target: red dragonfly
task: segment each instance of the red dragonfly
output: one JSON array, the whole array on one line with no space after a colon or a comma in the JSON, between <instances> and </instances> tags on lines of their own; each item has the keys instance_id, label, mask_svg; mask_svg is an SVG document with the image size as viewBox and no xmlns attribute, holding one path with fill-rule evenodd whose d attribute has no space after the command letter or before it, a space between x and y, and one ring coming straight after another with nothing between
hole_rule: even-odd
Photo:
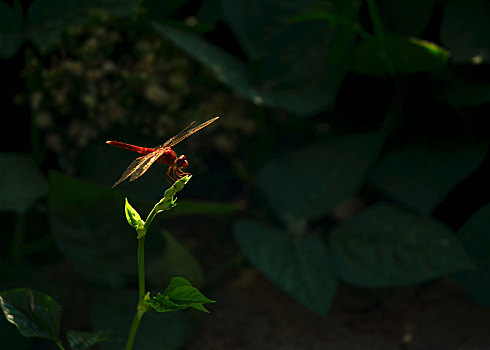
<instances>
[{"instance_id":1,"label":"red dragonfly","mask_svg":"<svg viewBox=\"0 0 490 350\"><path fill-rule=\"evenodd\" d=\"M178 156L171 148L186 138L217 120L220 117L215 117L193 128L189 129L194 123L193 122L176 135L168 140L162 145L152 148L142 147L115 141L106 141L106 143L112 145L142 154L144 155L135 159L112 187L114 188L129 177L130 181L134 181L143 175L155 161L169 166L165 177L170 183L169 178L174 181L179 178L185 175L190 175L182 170L187 167L188 163L187 159L185 155Z\"/></svg>"}]
</instances>

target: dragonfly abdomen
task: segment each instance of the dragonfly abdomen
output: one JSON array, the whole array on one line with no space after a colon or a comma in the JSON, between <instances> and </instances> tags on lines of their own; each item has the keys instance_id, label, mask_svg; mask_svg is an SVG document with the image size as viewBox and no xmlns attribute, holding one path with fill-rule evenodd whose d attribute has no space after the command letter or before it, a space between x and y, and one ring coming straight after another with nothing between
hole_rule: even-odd
<instances>
[{"instance_id":1,"label":"dragonfly abdomen","mask_svg":"<svg viewBox=\"0 0 490 350\"><path fill-rule=\"evenodd\" d=\"M136 146L129 144L117 141L106 141L107 144L114 145L114 146L129 150L145 155L151 153L155 151L155 149L151 148Z\"/></svg>"}]
</instances>

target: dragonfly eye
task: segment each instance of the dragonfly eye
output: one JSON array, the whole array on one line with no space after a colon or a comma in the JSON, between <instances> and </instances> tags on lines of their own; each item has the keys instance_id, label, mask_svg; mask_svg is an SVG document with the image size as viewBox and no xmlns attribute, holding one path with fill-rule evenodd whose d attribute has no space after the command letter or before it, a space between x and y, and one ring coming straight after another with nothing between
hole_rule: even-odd
<instances>
[{"instance_id":1,"label":"dragonfly eye","mask_svg":"<svg viewBox=\"0 0 490 350\"><path fill-rule=\"evenodd\" d=\"M182 155L178 157L175 162L176 167L182 169L186 167L187 167L188 163L187 159L185 155Z\"/></svg>"}]
</instances>

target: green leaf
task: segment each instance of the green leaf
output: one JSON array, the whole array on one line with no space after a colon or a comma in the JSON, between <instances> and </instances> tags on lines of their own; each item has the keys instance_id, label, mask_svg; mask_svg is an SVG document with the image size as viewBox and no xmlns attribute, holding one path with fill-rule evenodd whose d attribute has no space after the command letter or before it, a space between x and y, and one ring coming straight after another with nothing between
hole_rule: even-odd
<instances>
[{"instance_id":1,"label":"green leaf","mask_svg":"<svg viewBox=\"0 0 490 350\"><path fill-rule=\"evenodd\" d=\"M129 224L135 229L137 229L141 227L144 223L141 218L139 214L129 203L126 197L125 200L125 210L126 218Z\"/></svg>"},{"instance_id":2,"label":"green leaf","mask_svg":"<svg viewBox=\"0 0 490 350\"><path fill-rule=\"evenodd\" d=\"M2 316L0 316L0 338L2 341L2 350L27 350L31 348L32 339L22 336L18 331L14 325L10 323Z\"/></svg>"},{"instance_id":3,"label":"green leaf","mask_svg":"<svg viewBox=\"0 0 490 350\"><path fill-rule=\"evenodd\" d=\"M356 47L351 56L348 65L353 71L364 74L378 76L388 75L389 71L386 61L388 60L395 70L407 74L426 71L436 71L442 69L447 65L450 55L447 50L431 42L415 38L406 38L397 36L393 34L389 35L385 33L385 48L380 48L377 37L366 38Z\"/></svg>"},{"instance_id":4,"label":"green leaf","mask_svg":"<svg viewBox=\"0 0 490 350\"><path fill-rule=\"evenodd\" d=\"M367 171L377 156L383 142L383 138L380 134L368 133L364 134L342 136L329 139L324 142L303 148L281 156L268 162L258 173L258 185L265 194L274 208L287 223L296 220L309 220L326 214L361 187Z\"/></svg>"},{"instance_id":5,"label":"green leaf","mask_svg":"<svg viewBox=\"0 0 490 350\"><path fill-rule=\"evenodd\" d=\"M158 23L154 25L155 30L166 37L192 57L210 69L215 75L218 80L231 88L240 95L252 100L260 98L254 90L251 84L251 74L246 64L234 56L223 50L209 43L205 40L194 34L180 30L175 29L169 26Z\"/></svg>"},{"instance_id":6,"label":"green leaf","mask_svg":"<svg viewBox=\"0 0 490 350\"><path fill-rule=\"evenodd\" d=\"M327 250L322 242L315 236L308 234L296 239L288 236L279 230L261 223L241 219L236 225L234 230L240 248L250 261L281 289L300 303L318 314L325 315L329 307L337 288L337 278Z\"/></svg>"},{"instance_id":7,"label":"green leaf","mask_svg":"<svg viewBox=\"0 0 490 350\"><path fill-rule=\"evenodd\" d=\"M48 187L47 181L33 160L27 154L11 153L0 153L0 169L3 169L0 173L0 181L3 185L0 188L0 210L14 211L19 213L27 211L37 200L46 195Z\"/></svg>"},{"instance_id":8,"label":"green leaf","mask_svg":"<svg viewBox=\"0 0 490 350\"><path fill-rule=\"evenodd\" d=\"M7 320L16 326L19 332L26 337L38 337L59 342L60 323L62 310L60 305L53 299L47 295L30 289L19 288L17 289L0 292L0 305Z\"/></svg>"},{"instance_id":9,"label":"green leaf","mask_svg":"<svg viewBox=\"0 0 490 350\"><path fill-rule=\"evenodd\" d=\"M329 29L322 23L300 23L289 28L279 35L270 43L271 52L265 60L259 72L257 89L265 105L273 107L281 107L298 114L305 115L316 113L324 109L332 103L336 96L344 77L345 68L335 63L331 63L333 55L338 55L342 57L354 37L353 33L349 36L341 38L344 47L334 48L337 38L334 31ZM305 51L305 47L311 48Z\"/></svg>"},{"instance_id":10,"label":"green leaf","mask_svg":"<svg viewBox=\"0 0 490 350\"><path fill-rule=\"evenodd\" d=\"M469 253L476 262L478 268L472 271L455 274L454 276L467 290L472 297L485 306L490 307L490 202L476 212L458 232L458 236Z\"/></svg>"},{"instance_id":11,"label":"green leaf","mask_svg":"<svg viewBox=\"0 0 490 350\"><path fill-rule=\"evenodd\" d=\"M7 59L12 57L17 51L23 41L22 12L19 3L17 0L15 5L19 5L18 11L14 10L9 6L3 2L0 3L0 58Z\"/></svg>"},{"instance_id":12,"label":"green leaf","mask_svg":"<svg viewBox=\"0 0 490 350\"><path fill-rule=\"evenodd\" d=\"M477 168L485 156L487 149L487 143L465 142L460 142L455 143L427 145L412 145L391 152L382 157L372 174L371 179L374 185L387 194L399 200L412 206L423 213L430 213L457 184Z\"/></svg>"},{"instance_id":13,"label":"green leaf","mask_svg":"<svg viewBox=\"0 0 490 350\"><path fill-rule=\"evenodd\" d=\"M315 9L314 4L319 2L309 0L300 2L292 0L285 1L273 0L224 0L222 5L224 18L235 34L247 56L252 60L256 60L262 58L271 52L270 43L273 38L284 30L290 25L292 18L302 12L306 11L310 12Z\"/></svg>"},{"instance_id":14,"label":"green leaf","mask_svg":"<svg viewBox=\"0 0 490 350\"><path fill-rule=\"evenodd\" d=\"M411 213L389 204L376 204L352 219L341 224L332 230L329 239L330 246L335 258L339 274L344 280L358 286L371 287L404 286L423 282L455 272L467 270L474 268L474 263L457 239L447 227L432 218Z\"/></svg>"},{"instance_id":15,"label":"green leaf","mask_svg":"<svg viewBox=\"0 0 490 350\"><path fill-rule=\"evenodd\" d=\"M169 233L165 232L164 235L166 242L165 249L160 259L156 260L152 264L148 266L146 271L148 279L151 283L157 286L162 285L164 281L168 281L172 277L178 275L183 276L192 281L193 284L198 285L202 285L204 281L203 271L199 263L192 254Z\"/></svg>"},{"instance_id":16,"label":"green leaf","mask_svg":"<svg viewBox=\"0 0 490 350\"><path fill-rule=\"evenodd\" d=\"M191 285L184 277L173 277L171 280L163 295L159 293L147 301L148 305L159 313L174 311L191 307L201 311L208 312L206 308L202 305L208 303L214 303L214 301L207 298L196 288Z\"/></svg>"},{"instance_id":17,"label":"green leaf","mask_svg":"<svg viewBox=\"0 0 490 350\"><path fill-rule=\"evenodd\" d=\"M110 333L106 330L102 330L92 333L87 332L71 331L67 331L67 339L70 346L71 350L85 350L90 348L98 343L108 339Z\"/></svg>"},{"instance_id":18,"label":"green leaf","mask_svg":"<svg viewBox=\"0 0 490 350\"><path fill-rule=\"evenodd\" d=\"M110 337L105 341L97 345L102 350L119 350L124 349L131 323L136 310L138 297L137 293L127 292L107 292L97 296L94 302L92 310L92 316L94 328L99 329L110 329ZM182 347L189 332L186 314L181 312L160 314L155 312L147 312L142 319L136 338L133 350L153 350L157 349L176 350Z\"/></svg>"},{"instance_id":19,"label":"green leaf","mask_svg":"<svg viewBox=\"0 0 490 350\"><path fill-rule=\"evenodd\" d=\"M486 63L490 62L490 27L488 24L490 21L490 5L488 1L482 0L453 0L446 3L444 14L442 19L440 36L443 43L452 52L454 63L471 63L475 64Z\"/></svg>"},{"instance_id":20,"label":"green leaf","mask_svg":"<svg viewBox=\"0 0 490 350\"><path fill-rule=\"evenodd\" d=\"M384 0L379 3L380 11L384 22L393 30L405 35L415 36L419 36L427 26L432 16L436 0L413 0L409 1L403 0Z\"/></svg>"},{"instance_id":21,"label":"green leaf","mask_svg":"<svg viewBox=\"0 0 490 350\"><path fill-rule=\"evenodd\" d=\"M128 227L121 213L121 205L125 198L109 188L103 188L86 183L56 172L50 172L49 216L52 233L59 248L85 277L94 282L118 287L124 283L128 275L136 274L136 253L134 236Z\"/></svg>"}]
</instances>

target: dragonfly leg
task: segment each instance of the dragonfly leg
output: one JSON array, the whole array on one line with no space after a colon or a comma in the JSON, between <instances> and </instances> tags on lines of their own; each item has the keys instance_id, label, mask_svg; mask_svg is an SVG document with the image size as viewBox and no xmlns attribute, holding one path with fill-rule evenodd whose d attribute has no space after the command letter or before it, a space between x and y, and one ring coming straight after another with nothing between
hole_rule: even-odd
<instances>
[{"instance_id":1,"label":"dragonfly leg","mask_svg":"<svg viewBox=\"0 0 490 350\"><path fill-rule=\"evenodd\" d=\"M170 174L170 170L174 167L169 167L166 173L165 177L166 181L172 185L173 183L173 182L169 180L173 180L173 179Z\"/></svg>"}]
</instances>

